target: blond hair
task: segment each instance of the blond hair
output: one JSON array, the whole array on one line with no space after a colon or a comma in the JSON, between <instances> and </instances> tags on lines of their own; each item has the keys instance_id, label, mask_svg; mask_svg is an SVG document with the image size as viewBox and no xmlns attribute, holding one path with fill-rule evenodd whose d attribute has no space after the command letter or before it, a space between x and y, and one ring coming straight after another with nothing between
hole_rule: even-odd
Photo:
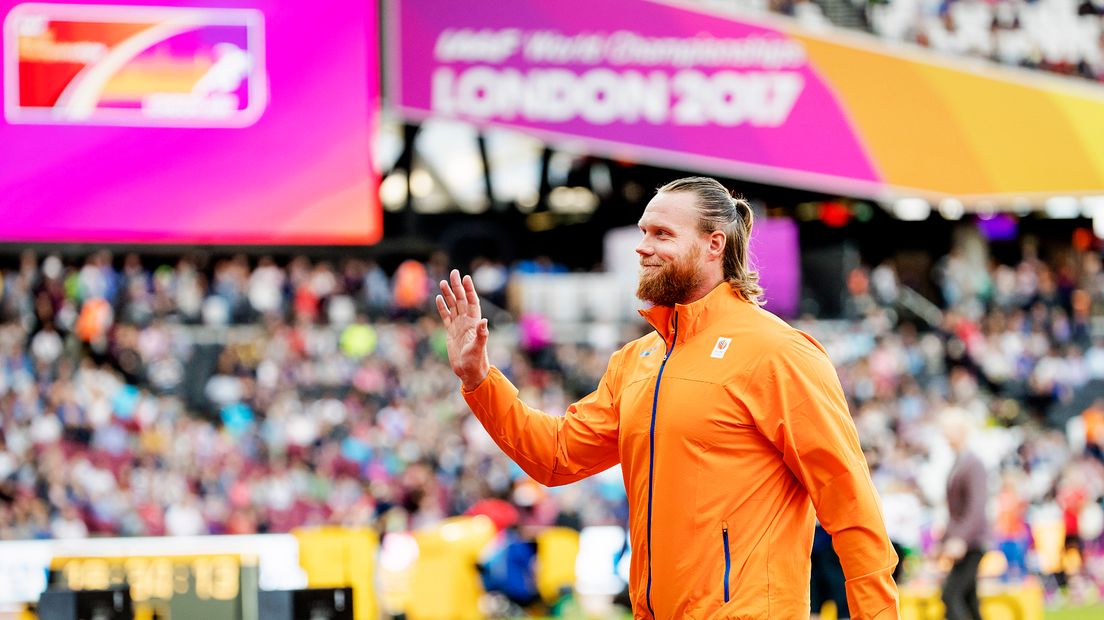
<instances>
[{"instance_id":1,"label":"blond hair","mask_svg":"<svg viewBox=\"0 0 1104 620\"><path fill-rule=\"evenodd\" d=\"M699 213L698 228L704 235L718 230L725 233L726 239L723 261L723 276L735 292L750 301L759 305L764 303L763 290L759 285L759 273L749 266L749 244L753 226L753 212L747 200L732 194L720 183L714 179L706 177L688 177L673 181L659 188L658 193L686 192L694 195Z\"/></svg>"}]
</instances>

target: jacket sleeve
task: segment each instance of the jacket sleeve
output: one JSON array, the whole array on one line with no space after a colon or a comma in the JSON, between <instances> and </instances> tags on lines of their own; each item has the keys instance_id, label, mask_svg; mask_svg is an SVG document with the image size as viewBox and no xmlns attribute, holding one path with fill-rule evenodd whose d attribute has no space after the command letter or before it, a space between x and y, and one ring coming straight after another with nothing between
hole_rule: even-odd
<instances>
[{"instance_id":1,"label":"jacket sleeve","mask_svg":"<svg viewBox=\"0 0 1104 620\"><path fill-rule=\"evenodd\" d=\"M518 389L496 368L492 367L486 379L473 390L462 390L463 396L474 414L502 450L536 481L549 486L568 484L607 469L619 462L618 447L619 417L617 410L614 387L619 370L620 351L613 355L597 389L569 407L564 416L552 416L530 407L518 398Z\"/></svg>"},{"instance_id":2,"label":"jacket sleeve","mask_svg":"<svg viewBox=\"0 0 1104 620\"><path fill-rule=\"evenodd\" d=\"M885 620L899 618L898 590L891 576L898 560L887 533L880 505L839 380L827 355L811 338L799 336L763 357L756 370L749 375L749 384L744 391L746 404L761 432L780 451L787 466L808 492L819 520L826 531L831 534L845 574L848 605L854 620Z\"/></svg>"}]
</instances>

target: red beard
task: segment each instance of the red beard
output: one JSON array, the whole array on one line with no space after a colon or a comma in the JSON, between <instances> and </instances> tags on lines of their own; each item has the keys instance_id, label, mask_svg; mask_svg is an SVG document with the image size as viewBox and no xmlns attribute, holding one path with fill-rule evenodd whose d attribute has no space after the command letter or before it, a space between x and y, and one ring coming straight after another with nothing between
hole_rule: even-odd
<instances>
[{"instance_id":1,"label":"red beard","mask_svg":"<svg viewBox=\"0 0 1104 620\"><path fill-rule=\"evenodd\" d=\"M701 284L703 279L700 262L701 250L694 245L686 255L664 264L649 273L642 271L636 294L639 299L660 306L672 307L677 303L684 303Z\"/></svg>"}]
</instances>

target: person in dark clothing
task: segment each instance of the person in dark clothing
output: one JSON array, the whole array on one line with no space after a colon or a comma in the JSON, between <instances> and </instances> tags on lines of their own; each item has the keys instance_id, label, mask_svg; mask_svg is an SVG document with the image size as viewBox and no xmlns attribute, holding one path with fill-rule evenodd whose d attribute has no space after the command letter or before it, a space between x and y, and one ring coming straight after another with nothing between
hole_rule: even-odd
<instances>
[{"instance_id":1,"label":"person in dark clothing","mask_svg":"<svg viewBox=\"0 0 1104 620\"><path fill-rule=\"evenodd\" d=\"M820 617L821 610L826 602L830 600L836 604L836 617L840 619L850 618L846 594L845 577L840 560L832 545L832 538L818 522L815 528L811 557L811 582L810 587L811 619L815 620Z\"/></svg>"},{"instance_id":2,"label":"person in dark clothing","mask_svg":"<svg viewBox=\"0 0 1104 620\"><path fill-rule=\"evenodd\" d=\"M988 494L986 468L978 457L967 449L969 430L964 411L947 414L943 421L943 432L956 457L947 484L948 521L941 551L944 558L954 562L944 582L942 596L948 620L982 620L977 592L977 579L978 567L987 547L988 525L986 506Z\"/></svg>"}]
</instances>

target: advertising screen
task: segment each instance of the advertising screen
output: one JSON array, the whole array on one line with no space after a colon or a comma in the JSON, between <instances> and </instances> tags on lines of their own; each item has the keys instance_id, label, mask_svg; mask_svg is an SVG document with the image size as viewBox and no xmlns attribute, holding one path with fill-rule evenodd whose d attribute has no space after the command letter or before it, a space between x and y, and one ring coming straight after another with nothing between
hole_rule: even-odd
<instances>
[{"instance_id":1,"label":"advertising screen","mask_svg":"<svg viewBox=\"0 0 1104 620\"><path fill-rule=\"evenodd\" d=\"M441 116L515 129L592 152L817 191L877 199L958 197L965 203L1007 203L1051 195L1094 195L1104 192L1104 89L1098 84L990 64L956 62L931 52L893 45L843 30L807 32L795 21L765 15L724 13L700 4L646 0L517 0L506 4L471 0L390 0L389 97L410 118Z\"/></svg>"},{"instance_id":2,"label":"advertising screen","mask_svg":"<svg viewBox=\"0 0 1104 620\"><path fill-rule=\"evenodd\" d=\"M84 3L23 3L0 0L3 113L0 123L0 242L20 242L311 245L369 244L381 235L376 174L370 160L370 146L379 106L377 3L340 0L306 3L247 0Z\"/></svg>"}]
</instances>

